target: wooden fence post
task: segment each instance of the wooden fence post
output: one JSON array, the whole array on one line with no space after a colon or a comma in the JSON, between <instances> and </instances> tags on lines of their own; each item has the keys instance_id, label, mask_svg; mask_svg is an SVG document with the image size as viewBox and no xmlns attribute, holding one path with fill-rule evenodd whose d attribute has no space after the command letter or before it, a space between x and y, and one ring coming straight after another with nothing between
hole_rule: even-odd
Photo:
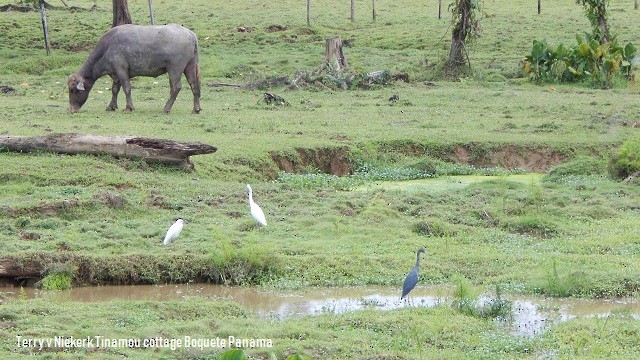
<instances>
[{"instance_id":1,"label":"wooden fence post","mask_svg":"<svg viewBox=\"0 0 640 360\"><path fill-rule=\"evenodd\" d=\"M376 4L376 0L372 0L372 19L374 23L376 20L376 10L375 8Z\"/></svg>"},{"instance_id":2,"label":"wooden fence post","mask_svg":"<svg viewBox=\"0 0 640 360\"><path fill-rule=\"evenodd\" d=\"M154 16L152 8L152 0L148 0L148 4L149 10L150 21L151 25L155 25L153 24L155 23Z\"/></svg>"},{"instance_id":3,"label":"wooden fence post","mask_svg":"<svg viewBox=\"0 0 640 360\"><path fill-rule=\"evenodd\" d=\"M47 23L45 9L45 0L39 0L40 10L41 17L44 35L45 45L47 55L50 55L50 45L49 40Z\"/></svg>"},{"instance_id":4,"label":"wooden fence post","mask_svg":"<svg viewBox=\"0 0 640 360\"><path fill-rule=\"evenodd\" d=\"M352 23L355 22L355 0L351 0L350 12L351 14L351 21Z\"/></svg>"}]
</instances>

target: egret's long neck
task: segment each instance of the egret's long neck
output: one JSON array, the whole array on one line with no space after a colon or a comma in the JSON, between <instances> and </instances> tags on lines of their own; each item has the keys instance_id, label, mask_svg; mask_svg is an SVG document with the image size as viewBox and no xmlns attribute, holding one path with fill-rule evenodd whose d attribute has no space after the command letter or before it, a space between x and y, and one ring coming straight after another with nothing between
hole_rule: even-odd
<instances>
[{"instance_id":1,"label":"egret's long neck","mask_svg":"<svg viewBox=\"0 0 640 360\"><path fill-rule=\"evenodd\" d=\"M252 195L252 191L253 190L249 189L249 202L252 203L253 201Z\"/></svg>"}]
</instances>

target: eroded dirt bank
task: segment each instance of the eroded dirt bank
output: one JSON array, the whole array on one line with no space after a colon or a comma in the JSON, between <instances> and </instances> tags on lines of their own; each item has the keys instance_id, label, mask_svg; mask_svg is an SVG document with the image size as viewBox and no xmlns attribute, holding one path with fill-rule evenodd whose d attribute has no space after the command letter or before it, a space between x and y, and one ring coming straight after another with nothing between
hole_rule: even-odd
<instances>
[{"instance_id":1,"label":"eroded dirt bank","mask_svg":"<svg viewBox=\"0 0 640 360\"><path fill-rule=\"evenodd\" d=\"M520 147L512 145L506 145L499 147L488 147L472 143L470 144L460 144L438 149L426 149L422 146L408 145L402 152L411 156L425 156L447 161L474 166L480 168L491 168L496 167L508 169L519 169L531 172L543 172L553 166L568 161L570 155L548 147ZM311 167L324 173L339 176L345 176L353 173L353 165L350 156L350 149L346 147L331 147L314 149L298 148L285 154L273 152L270 155L278 170L290 173L298 173L306 171ZM275 174L269 173L269 177L275 177ZM393 151L398 151L397 146Z\"/></svg>"}]
</instances>

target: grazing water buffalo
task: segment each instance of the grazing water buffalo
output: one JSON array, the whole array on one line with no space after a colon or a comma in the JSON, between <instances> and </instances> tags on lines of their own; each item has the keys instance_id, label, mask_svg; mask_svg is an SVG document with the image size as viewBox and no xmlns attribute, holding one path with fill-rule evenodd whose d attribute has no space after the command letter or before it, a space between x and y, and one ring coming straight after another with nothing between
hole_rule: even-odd
<instances>
[{"instance_id":1,"label":"grazing water buffalo","mask_svg":"<svg viewBox=\"0 0 640 360\"><path fill-rule=\"evenodd\" d=\"M133 110L130 79L137 76L147 76L156 77L168 72L170 87L170 96L164 108L165 112L169 113L181 87L181 79L183 72L186 77L193 93L194 99L193 113L200 113L200 79L198 59L198 43L196 35L188 29L176 24L158 26L121 25L113 28L104 34L80 70L68 78L69 98L69 111L74 112L81 108L87 100L89 93L97 79L108 74L112 79L112 100L105 110L114 111L117 107L117 96L122 86L126 97L126 112Z\"/></svg>"}]
</instances>

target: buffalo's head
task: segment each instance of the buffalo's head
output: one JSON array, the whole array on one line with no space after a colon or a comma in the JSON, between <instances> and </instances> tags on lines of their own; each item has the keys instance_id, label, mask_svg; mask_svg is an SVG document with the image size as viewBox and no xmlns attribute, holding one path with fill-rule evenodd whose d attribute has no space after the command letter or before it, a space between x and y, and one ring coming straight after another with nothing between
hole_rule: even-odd
<instances>
[{"instance_id":1,"label":"buffalo's head","mask_svg":"<svg viewBox=\"0 0 640 360\"><path fill-rule=\"evenodd\" d=\"M72 113L80 109L84 104L87 101L89 93L93 85L93 83L87 80L80 75L74 74L69 76L68 80L69 100L69 112Z\"/></svg>"}]
</instances>

